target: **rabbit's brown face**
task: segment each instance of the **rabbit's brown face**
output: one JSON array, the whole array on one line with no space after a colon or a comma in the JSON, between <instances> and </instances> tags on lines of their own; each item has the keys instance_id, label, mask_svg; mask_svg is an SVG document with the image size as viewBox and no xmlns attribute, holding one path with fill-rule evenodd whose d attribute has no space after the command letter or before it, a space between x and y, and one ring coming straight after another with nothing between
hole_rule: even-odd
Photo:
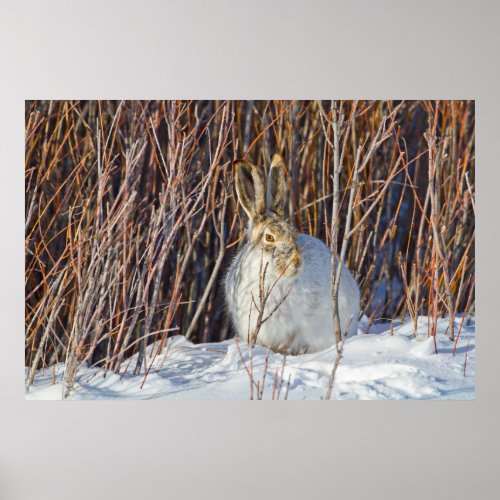
<instances>
[{"instance_id":1,"label":"rabbit's brown face","mask_svg":"<svg viewBox=\"0 0 500 500\"><path fill-rule=\"evenodd\" d=\"M298 232L293 226L284 220L284 207L286 183L285 176L285 165L283 159L278 155L273 155L268 180L267 201L263 182L256 167L247 161L241 160L236 162L236 189L239 201L249 217L249 236L251 244L263 249L268 262L272 264L280 275L287 277L297 274L301 265L301 257L297 244Z\"/></svg>"},{"instance_id":2,"label":"rabbit's brown face","mask_svg":"<svg viewBox=\"0 0 500 500\"><path fill-rule=\"evenodd\" d=\"M297 244L298 232L292 225L283 220L271 216L267 217L265 221L252 225L250 238L252 243L261 247L275 267L277 272L285 277L290 277L296 275L300 268L302 262L300 252Z\"/></svg>"}]
</instances>

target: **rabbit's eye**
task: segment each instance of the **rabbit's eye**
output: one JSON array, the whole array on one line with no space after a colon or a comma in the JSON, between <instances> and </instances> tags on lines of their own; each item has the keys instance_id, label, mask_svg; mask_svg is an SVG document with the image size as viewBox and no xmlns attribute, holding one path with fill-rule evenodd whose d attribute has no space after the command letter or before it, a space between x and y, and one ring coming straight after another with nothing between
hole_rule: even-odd
<instances>
[{"instance_id":1,"label":"rabbit's eye","mask_svg":"<svg viewBox=\"0 0 500 500\"><path fill-rule=\"evenodd\" d=\"M265 236L266 241L269 242L273 242L275 241L273 235L272 235L268 233Z\"/></svg>"}]
</instances>

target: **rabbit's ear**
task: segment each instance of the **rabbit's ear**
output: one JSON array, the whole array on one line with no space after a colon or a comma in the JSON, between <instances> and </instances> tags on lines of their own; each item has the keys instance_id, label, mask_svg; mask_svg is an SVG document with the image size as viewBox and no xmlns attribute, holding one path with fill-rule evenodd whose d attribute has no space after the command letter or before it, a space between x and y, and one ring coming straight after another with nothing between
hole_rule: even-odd
<instances>
[{"instance_id":1,"label":"rabbit's ear","mask_svg":"<svg viewBox=\"0 0 500 500\"><path fill-rule=\"evenodd\" d=\"M248 161L242 160L235 161L236 173L236 191L240 202L250 219L257 221L261 220L265 214L265 203L264 186L256 167Z\"/></svg>"},{"instance_id":2,"label":"rabbit's ear","mask_svg":"<svg viewBox=\"0 0 500 500\"><path fill-rule=\"evenodd\" d=\"M267 199L267 205L269 210L280 217L284 217L285 191L286 186L285 177L285 166L283 158L276 153L272 158L268 182Z\"/></svg>"}]
</instances>

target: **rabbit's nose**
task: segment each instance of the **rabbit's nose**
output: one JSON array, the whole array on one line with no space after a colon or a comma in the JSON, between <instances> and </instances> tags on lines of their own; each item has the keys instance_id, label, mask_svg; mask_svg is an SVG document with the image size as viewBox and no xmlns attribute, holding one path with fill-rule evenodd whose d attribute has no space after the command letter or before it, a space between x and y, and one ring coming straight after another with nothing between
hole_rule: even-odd
<instances>
[{"instance_id":1,"label":"rabbit's nose","mask_svg":"<svg viewBox=\"0 0 500 500\"><path fill-rule=\"evenodd\" d=\"M301 265L301 257L299 252L297 251L296 250L292 259L292 263L296 269L297 268Z\"/></svg>"}]
</instances>

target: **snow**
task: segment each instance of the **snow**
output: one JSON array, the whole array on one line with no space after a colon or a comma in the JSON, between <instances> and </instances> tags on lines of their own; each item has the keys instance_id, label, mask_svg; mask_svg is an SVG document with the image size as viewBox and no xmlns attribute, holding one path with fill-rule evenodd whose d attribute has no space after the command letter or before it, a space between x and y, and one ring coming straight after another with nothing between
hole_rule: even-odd
<instances>
[{"instance_id":1,"label":"snow","mask_svg":"<svg viewBox=\"0 0 500 500\"><path fill-rule=\"evenodd\" d=\"M475 398L475 323L472 319L469 325L463 325L454 356L453 351L454 343L445 335L448 319L438 319L436 339L427 337L428 317L419 317L417 335L413 336L413 323L409 321L397 325L394 321L392 331L387 323L373 324L367 335L360 326L359 334L345 341L343 355L335 375L332 399L447 399L462 400ZM247 371L250 367L250 353L247 345L232 339L225 342L195 345L181 335L168 339L167 348L153 359L158 346L153 344L148 349L148 364L151 368L145 380L144 374L137 376L131 374L136 358L125 361L119 374L107 372L98 367L84 367L78 372L76 385L68 398L77 400L96 399L250 399L250 378ZM313 354L283 357L257 345L252 352L253 378L259 385L263 399L286 399L294 400L323 398L337 353L335 347ZM47 400L62 399L64 364L38 371L33 386L26 392L26 399ZM456 320L456 333L462 320L459 316ZM257 388L253 396L257 399Z\"/></svg>"}]
</instances>

